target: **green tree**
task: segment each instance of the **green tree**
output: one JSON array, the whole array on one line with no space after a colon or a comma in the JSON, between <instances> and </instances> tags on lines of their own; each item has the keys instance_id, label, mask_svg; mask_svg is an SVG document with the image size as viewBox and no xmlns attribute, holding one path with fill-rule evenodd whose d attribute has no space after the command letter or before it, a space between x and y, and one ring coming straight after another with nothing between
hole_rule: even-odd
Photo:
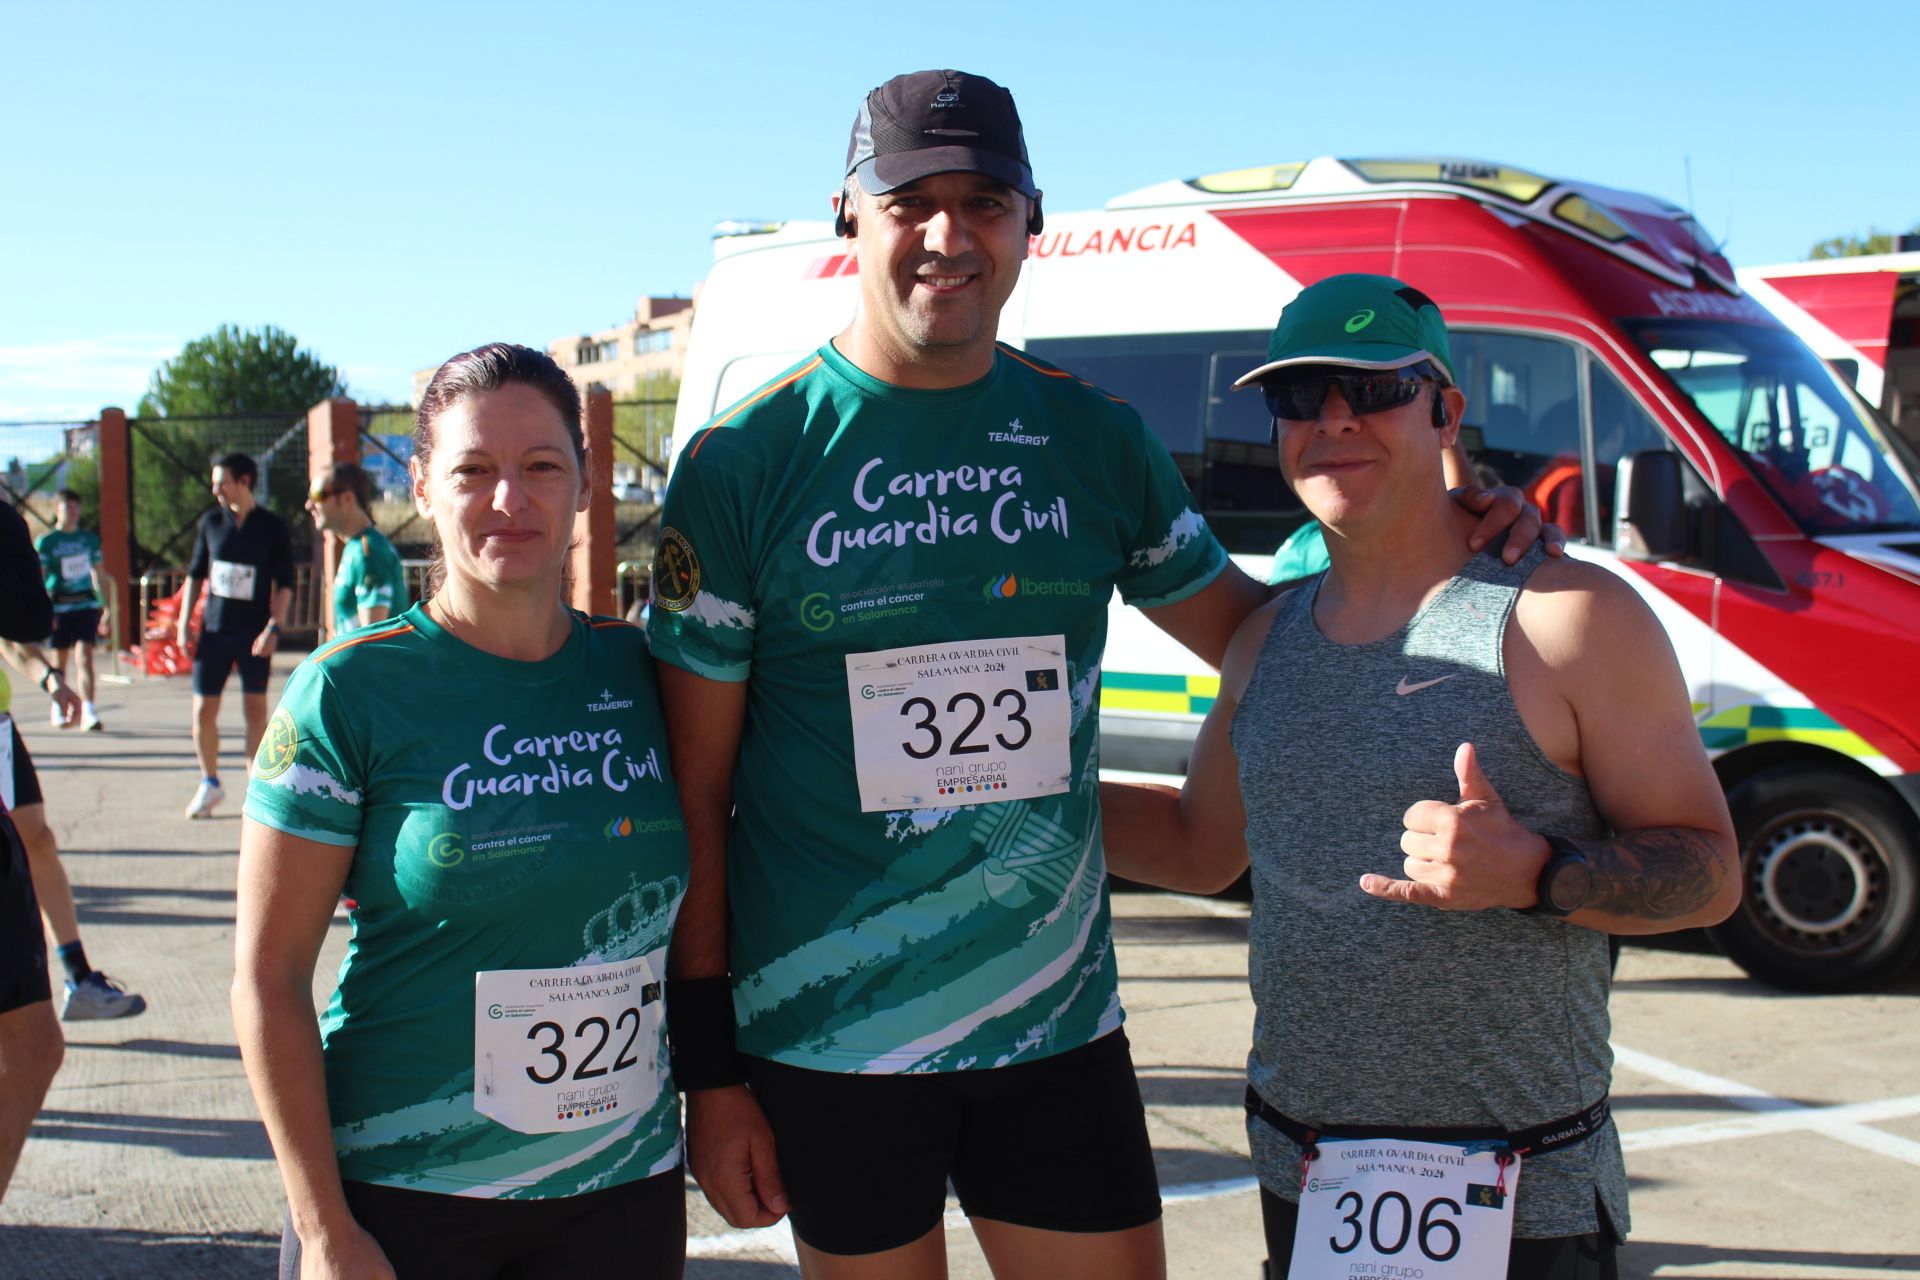
<instances>
[{"instance_id":1,"label":"green tree","mask_svg":"<svg viewBox=\"0 0 1920 1280\"><path fill-rule=\"evenodd\" d=\"M1864 237L1845 235L1823 240L1812 247L1809 256L1810 260L1834 259L1896 252L1898 239L1894 233L1870 227ZM1905 235L1920 235L1920 223L1916 223Z\"/></svg>"},{"instance_id":2,"label":"green tree","mask_svg":"<svg viewBox=\"0 0 1920 1280\"><path fill-rule=\"evenodd\" d=\"M336 368L326 364L287 333L270 325L256 331L223 324L213 333L187 343L179 355L157 368L139 405L140 416L203 417L222 415L298 413L325 399L344 394L345 388Z\"/></svg>"},{"instance_id":3,"label":"green tree","mask_svg":"<svg viewBox=\"0 0 1920 1280\"><path fill-rule=\"evenodd\" d=\"M207 482L213 458L230 451L249 453L262 466L258 492L285 517L295 514L306 485L304 440L295 449L276 453L272 448L314 403L346 392L337 370L300 346L293 336L271 325L255 330L224 324L214 332L190 342L155 371L140 404L133 447L132 502L136 568L184 564L192 548L195 522L211 505Z\"/></svg>"}]
</instances>

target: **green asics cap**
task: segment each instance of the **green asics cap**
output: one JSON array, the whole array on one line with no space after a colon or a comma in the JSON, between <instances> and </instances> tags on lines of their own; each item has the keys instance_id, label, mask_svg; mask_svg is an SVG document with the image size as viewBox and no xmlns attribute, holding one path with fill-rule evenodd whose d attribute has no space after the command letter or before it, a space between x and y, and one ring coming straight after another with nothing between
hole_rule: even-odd
<instances>
[{"instance_id":1,"label":"green asics cap","mask_svg":"<svg viewBox=\"0 0 1920 1280\"><path fill-rule=\"evenodd\" d=\"M1327 278L1302 291L1284 309L1269 341L1268 361L1234 381L1235 389L1251 385L1289 365L1321 364L1387 371L1430 360L1449 384L1455 383L1447 331L1438 305L1420 291L1392 277L1366 274L1343 274Z\"/></svg>"}]
</instances>

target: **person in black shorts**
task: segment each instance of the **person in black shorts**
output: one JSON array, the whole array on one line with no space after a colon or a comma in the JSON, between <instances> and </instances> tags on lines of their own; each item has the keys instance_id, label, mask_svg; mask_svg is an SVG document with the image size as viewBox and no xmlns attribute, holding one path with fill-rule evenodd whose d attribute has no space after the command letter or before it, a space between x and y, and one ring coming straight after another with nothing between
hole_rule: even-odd
<instances>
[{"instance_id":1,"label":"person in black shorts","mask_svg":"<svg viewBox=\"0 0 1920 1280\"><path fill-rule=\"evenodd\" d=\"M3 1198L29 1129L63 1057L63 1040L52 1007L44 938L27 855L9 814L0 806L0 908L0 1194ZM51 602L41 581L39 561L24 521L11 506L0 504L0 637L29 642L45 637L52 623Z\"/></svg>"},{"instance_id":2,"label":"person in black shorts","mask_svg":"<svg viewBox=\"0 0 1920 1280\"><path fill-rule=\"evenodd\" d=\"M130 1017L145 1011L146 1001L92 967L83 944L70 880L59 856L57 839L47 818L44 796L31 755L7 700L0 700L0 722L8 736L10 759L5 777L0 777L0 797L9 809L20 841L25 849L42 915L54 938L66 979L62 1017L65 1022ZM40 685L50 696L55 724L65 728L76 721L82 702L38 645L0 641L0 651L22 675L41 670Z\"/></svg>"},{"instance_id":3,"label":"person in black shorts","mask_svg":"<svg viewBox=\"0 0 1920 1280\"><path fill-rule=\"evenodd\" d=\"M209 587L201 634L193 653L193 741L203 777L185 812L188 818L207 817L224 798L218 772L220 699L228 676L236 665L240 668L246 731L247 759L252 760L264 733L268 714L266 693L270 664L292 595L293 569L290 539L286 524L256 501L257 467L248 455L230 452L212 467L211 489L218 506L201 519L176 631L180 648L189 649L192 608L203 582Z\"/></svg>"},{"instance_id":4,"label":"person in black shorts","mask_svg":"<svg viewBox=\"0 0 1920 1280\"><path fill-rule=\"evenodd\" d=\"M36 542L47 589L55 602L50 646L63 677L67 677L69 656L73 658L71 681L77 686L82 705L81 728L96 733L103 729L95 703L97 681L94 654L95 639L102 629L104 591L101 571L102 553L98 534L81 528L82 500L76 490L62 489L56 499L56 526ZM56 704L54 726L71 727Z\"/></svg>"}]
</instances>

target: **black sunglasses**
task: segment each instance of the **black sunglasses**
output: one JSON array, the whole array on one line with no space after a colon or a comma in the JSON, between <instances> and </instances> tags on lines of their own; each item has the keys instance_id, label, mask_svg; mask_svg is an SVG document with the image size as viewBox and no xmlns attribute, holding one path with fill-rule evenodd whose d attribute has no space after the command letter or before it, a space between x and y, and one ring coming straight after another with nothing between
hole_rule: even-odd
<instances>
[{"instance_id":1,"label":"black sunglasses","mask_svg":"<svg viewBox=\"0 0 1920 1280\"><path fill-rule=\"evenodd\" d=\"M1307 365L1279 370L1261 381L1261 390L1272 417L1282 421L1310 421L1318 416L1330 386L1337 385L1352 413L1363 416L1397 408L1415 401L1425 380L1441 381L1437 370L1430 362L1424 361L1403 368L1375 371L1353 370L1345 366Z\"/></svg>"}]
</instances>

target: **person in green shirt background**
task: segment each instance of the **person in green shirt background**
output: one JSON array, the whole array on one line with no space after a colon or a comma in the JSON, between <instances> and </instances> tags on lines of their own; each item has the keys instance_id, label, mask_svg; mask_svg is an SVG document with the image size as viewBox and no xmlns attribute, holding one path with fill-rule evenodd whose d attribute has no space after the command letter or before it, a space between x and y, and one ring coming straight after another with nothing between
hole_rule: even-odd
<instances>
[{"instance_id":1,"label":"person in green shirt background","mask_svg":"<svg viewBox=\"0 0 1920 1280\"><path fill-rule=\"evenodd\" d=\"M364 469L353 463L334 464L313 481L305 507L316 528L339 539L342 549L332 589L331 636L337 638L346 632L384 620L407 602L408 592L404 568L397 551L371 520L371 484Z\"/></svg>"},{"instance_id":2,"label":"person in green shirt background","mask_svg":"<svg viewBox=\"0 0 1920 1280\"><path fill-rule=\"evenodd\" d=\"M76 685L82 702L81 727L87 731L102 731L95 704L96 680L93 643L102 626L102 601L106 595L101 579L102 550L98 534L80 528L81 499L77 491L61 490L56 499L56 527L35 542L48 592L53 601L54 621L50 646L62 675ZM76 671L68 675L68 657L77 651ZM55 707L52 722L57 727L68 727Z\"/></svg>"}]
</instances>

